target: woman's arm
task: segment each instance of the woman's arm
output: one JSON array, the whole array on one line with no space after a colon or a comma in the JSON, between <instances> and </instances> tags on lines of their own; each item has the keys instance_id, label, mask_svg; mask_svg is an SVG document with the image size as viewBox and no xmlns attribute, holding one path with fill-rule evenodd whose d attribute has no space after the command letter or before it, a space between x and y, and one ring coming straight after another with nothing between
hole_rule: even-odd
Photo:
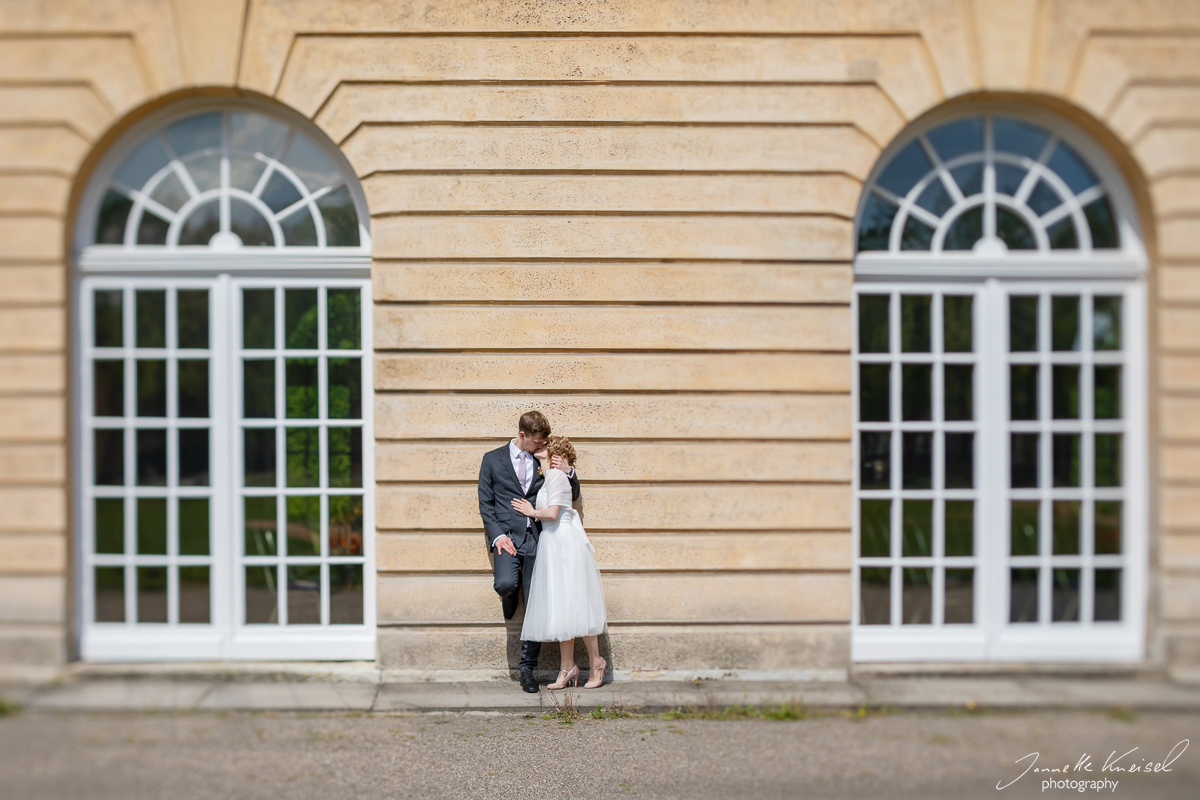
<instances>
[{"instance_id":1,"label":"woman's arm","mask_svg":"<svg viewBox=\"0 0 1200 800\"><path fill-rule=\"evenodd\" d=\"M555 520L559 515L561 507L556 505L547 507L542 509L535 509L531 503L525 499L513 499L512 504L513 508L520 513L531 518L546 521Z\"/></svg>"}]
</instances>

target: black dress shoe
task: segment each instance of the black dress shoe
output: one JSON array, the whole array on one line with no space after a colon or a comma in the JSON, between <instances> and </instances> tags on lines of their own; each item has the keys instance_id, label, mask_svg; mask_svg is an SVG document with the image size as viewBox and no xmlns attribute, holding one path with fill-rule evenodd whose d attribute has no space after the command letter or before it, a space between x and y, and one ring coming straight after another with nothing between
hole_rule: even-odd
<instances>
[{"instance_id":1,"label":"black dress shoe","mask_svg":"<svg viewBox=\"0 0 1200 800\"><path fill-rule=\"evenodd\" d=\"M504 618L508 620L512 619L516 611L518 603L518 593L515 591L506 596L502 596L502 606Z\"/></svg>"},{"instance_id":2,"label":"black dress shoe","mask_svg":"<svg viewBox=\"0 0 1200 800\"><path fill-rule=\"evenodd\" d=\"M539 693L539 686L537 681L531 673L521 673L521 686L523 690L528 693Z\"/></svg>"}]
</instances>

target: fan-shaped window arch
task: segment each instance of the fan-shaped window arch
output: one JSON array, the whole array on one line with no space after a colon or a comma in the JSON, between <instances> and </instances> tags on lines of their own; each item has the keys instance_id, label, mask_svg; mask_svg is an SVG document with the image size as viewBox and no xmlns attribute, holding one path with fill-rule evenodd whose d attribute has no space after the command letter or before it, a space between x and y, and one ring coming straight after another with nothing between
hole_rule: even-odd
<instances>
[{"instance_id":1,"label":"fan-shaped window arch","mask_svg":"<svg viewBox=\"0 0 1200 800\"><path fill-rule=\"evenodd\" d=\"M1142 257L1140 241L1133 214L1116 169L1099 148L1069 126L1047 118L1007 110L938 120L918 129L891 146L874 171L864 190L856 223L859 273L870 273L885 263L904 272L904 264L922 264L927 268L948 262L981 268L1042 261L1048 265L1090 264L1126 262L1129 269L1138 269Z\"/></svg>"}]
</instances>

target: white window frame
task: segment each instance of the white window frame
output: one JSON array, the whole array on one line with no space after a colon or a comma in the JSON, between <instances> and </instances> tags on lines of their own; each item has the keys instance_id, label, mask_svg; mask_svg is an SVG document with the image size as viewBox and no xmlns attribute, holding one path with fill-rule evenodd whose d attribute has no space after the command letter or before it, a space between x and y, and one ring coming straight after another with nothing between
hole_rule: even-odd
<instances>
[{"instance_id":1,"label":"white window frame","mask_svg":"<svg viewBox=\"0 0 1200 800\"><path fill-rule=\"evenodd\" d=\"M856 662L984 661L1017 662L1138 662L1146 656L1150 522L1148 498L1148 333L1146 276L1148 265L1135 206L1119 169L1105 151L1078 128L1046 112L1018 104L997 104L968 111L952 109L932 115L887 148L870 176L860 204L860 213L871 187L894 156L918 135L958 118L986 114L1023 120L1045 128L1075 149L1096 174L1113 207L1121 243L1115 250L994 253L867 251L856 254L853 323L854 462L852 660ZM976 528L975 624L947 628L930 625L860 625L860 491L858 301L859 294L963 292L975 290L975 412L979 427L975 446ZM1120 623L1051 623L1044 614L1038 623L1009 624L1009 543L1008 340L1007 295L1011 293L1123 294L1122 366L1123 488L1121 618ZM892 577L892 603L898 600L901 563L896 559ZM901 428L897 415L898 374L893 379L893 428ZM893 444L893 475L899 464L898 442ZM984 177L986 191L994 191L994 179ZM1095 562L1086 554L1079 559L1084 568ZM1042 574L1042 593L1048 588L1048 577ZM1043 574L1052 559L1044 554ZM1028 195L1030 179L1021 188ZM892 607L894 624L900 612Z\"/></svg>"},{"instance_id":2,"label":"white window frame","mask_svg":"<svg viewBox=\"0 0 1200 800\"><path fill-rule=\"evenodd\" d=\"M94 661L232 660L374 660L376 653L376 608L372 319L369 214L363 192L348 161L314 124L275 105L250 99L223 97L186 100L152 114L132 126L100 160L81 199L74 229L71 374L75 376L71 422L74 529L74 603L76 649L82 659ZM238 485L240 481L240 374L237 286L256 277L281 287L354 286L361 290L363 474L363 625L279 626L279 630L258 630L241 624L244 575L239 578L241 534ZM210 558L211 624L133 624L127 611L126 623L95 623L90 475L92 469L90 347L92 332L91 288L102 284L156 288L210 287ZM279 118L303 133L343 172L358 214L360 247L189 248L94 245L95 224L100 203L111 175L148 134L175 120L210 110L250 110ZM128 531L133 523L126 518L126 558L132 565ZM127 404L130 380L126 375Z\"/></svg>"}]
</instances>

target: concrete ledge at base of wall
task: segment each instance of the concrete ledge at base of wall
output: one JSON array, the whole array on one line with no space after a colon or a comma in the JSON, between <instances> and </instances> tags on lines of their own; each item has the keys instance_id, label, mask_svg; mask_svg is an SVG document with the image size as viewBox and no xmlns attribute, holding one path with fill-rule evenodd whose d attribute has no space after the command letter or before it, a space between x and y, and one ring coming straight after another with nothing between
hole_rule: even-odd
<instances>
[{"instance_id":1,"label":"concrete ledge at base of wall","mask_svg":"<svg viewBox=\"0 0 1200 800\"><path fill-rule=\"evenodd\" d=\"M35 711L58 712L139 711L311 711L398 713L458 712L545 712L569 701L585 713L597 706L635 712L652 712L676 709L720 710L732 706L776 707L786 704L815 708L848 709L881 707L913 710L962 709L1120 709L1200 712L1200 687L1181 685L1161 678L1061 676L960 676L880 677L837 682L745 680L641 681L616 679L593 691L580 687L552 693L544 684L539 694L525 694L514 681L380 683L313 681L245 681L91 676L49 685L0 686L0 696Z\"/></svg>"}]
</instances>

